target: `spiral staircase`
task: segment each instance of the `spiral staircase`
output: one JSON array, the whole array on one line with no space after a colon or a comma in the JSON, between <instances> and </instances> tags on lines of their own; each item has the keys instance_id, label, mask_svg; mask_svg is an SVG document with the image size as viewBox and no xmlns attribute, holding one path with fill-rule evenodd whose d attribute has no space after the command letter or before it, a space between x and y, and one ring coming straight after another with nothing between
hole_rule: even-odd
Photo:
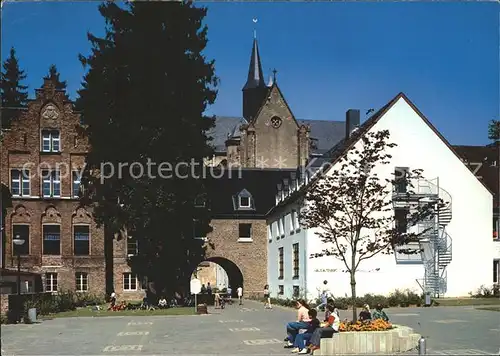
<instances>
[{"instance_id":1,"label":"spiral staircase","mask_svg":"<svg viewBox=\"0 0 500 356\"><path fill-rule=\"evenodd\" d=\"M422 289L425 293L429 293L434 297L439 297L445 294L447 289L447 266L452 262L452 240L446 231L446 226L451 222L452 216L452 200L450 194L439 186L439 178L432 180L426 180L422 179L417 182L412 193L408 194L393 194L393 202L395 207L412 209L419 205L434 205L435 214L418 222L415 227L420 236L419 245L421 253L421 260L424 266L424 275L422 279L417 280Z\"/></svg>"}]
</instances>

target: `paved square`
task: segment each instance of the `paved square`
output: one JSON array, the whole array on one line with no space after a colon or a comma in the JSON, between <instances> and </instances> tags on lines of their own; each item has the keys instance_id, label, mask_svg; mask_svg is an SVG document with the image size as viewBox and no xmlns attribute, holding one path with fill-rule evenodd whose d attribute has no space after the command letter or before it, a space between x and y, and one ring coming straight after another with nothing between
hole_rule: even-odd
<instances>
[{"instance_id":1,"label":"paved square","mask_svg":"<svg viewBox=\"0 0 500 356\"><path fill-rule=\"evenodd\" d=\"M246 301L245 309L237 305L228 306L223 310L210 309L211 314L204 316L164 316L57 318L32 325L2 325L2 355L127 355L289 355L289 350L282 348L286 322L295 320L297 311L276 306L273 310L265 309L261 303ZM427 337L427 355L497 355L500 347L500 313L478 310L468 307L435 307L433 308L399 308L386 310L393 323L411 326L417 332ZM351 311L341 311L341 318L351 318ZM419 352L411 352L407 355L415 355ZM245 310L243 319L241 310Z\"/></svg>"}]
</instances>

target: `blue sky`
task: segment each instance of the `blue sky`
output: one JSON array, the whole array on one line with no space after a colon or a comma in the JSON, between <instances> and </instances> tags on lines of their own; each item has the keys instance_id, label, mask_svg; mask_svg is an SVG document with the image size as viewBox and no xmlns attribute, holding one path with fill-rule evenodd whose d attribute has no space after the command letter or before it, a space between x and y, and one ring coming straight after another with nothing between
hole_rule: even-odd
<instances>
[{"instance_id":1,"label":"blue sky","mask_svg":"<svg viewBox=\"0 0 500 356\"><path fill-rule=\"evenodd\" d=\"M268 78L273 67L278 70L278 82L297 119L344 120L346 109L361 108L362 113L371 108L378 109L402 90L444 135L453 144L487 144L487 122L499 116L499 4L494 2L438 3L434 2L340 3L270 3L219 2L203 4L209 9L206 21L209 28L209 44L205 55L216 60L216 73L221 78L218 99L208 112L220 115L242 115L241 90L246 78L254 28L252 18L258 18L257 35L265 74ZM30 91L40 86L50 64L56 64L63 78L68 81L70 95L74 99L84 71L76 55L89 53L90 47L86 36L87 30L100 36L104 31L104 22L97 10L98 3L35 2L31 3L6 3L2 10L2 60L6 57L11 46L15 46L22 66L27 72Z\"/></svg>"}]
</instances>

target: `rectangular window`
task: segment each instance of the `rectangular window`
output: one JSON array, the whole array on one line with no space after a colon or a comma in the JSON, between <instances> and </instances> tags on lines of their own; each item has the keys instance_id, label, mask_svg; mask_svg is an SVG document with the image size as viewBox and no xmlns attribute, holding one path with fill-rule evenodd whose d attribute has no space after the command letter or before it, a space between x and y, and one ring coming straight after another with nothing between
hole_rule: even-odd
<instances>
[{"instance_id":1,"label":"rectangular window","mask_svg":"<svg viewBox=\"0 0 500 356\"><path fill-rule=\"evenodd\" d=\"M298 286L293 286L293 296L294 298L298 298L300 295L300 287Z\"/></svg>"},{"instance_id":2,"label":"rectangular window","mask_svg":"<svg viewBox=\"0 0 500 356\"><path fill-rule=\"evenodd\" d=\"M57 273L46 273L45 276L45 291L48 292L57 292L58 288L58 286Z\"/></svg>"},{"instance_id":3,"label":"rectangular window","mask_svg":"<svg viewBox=\"0 0 500 356\"><path fill-rule=\"evenodd\" d=\"M239 226L239 238L244 238L249 239L247 238L252 238L252 228L251 230L252 225L247 223L240 223Z\"/></svg>"},{"instance_id":4,"label":"rectangular window","mask_svg":"<svg viewBox=\"0 0 500 356\"><path fill-rule=\"evenodd\" d=\"M284 287L283 285L279 285L278 288L278 295L283 295L284 293Z\"/></svg>"},{"instance_id":5,"label":"rectangular window","mask_svg":"<svg viewBox=\"0 0 500 356\"><path fill-rule=\"evenodd\" d=\"M61 190L60 171L56 170L50 171L45 169L42 173L42 191L43 197L61 197Z\"/></svg>"},{"instance_id":6,"label":"rectangular window","mask_svg":"<svg viewBox=\"0 0 500 356\"><path fill-rule=\"evenodd\" d=\"M127 240L127 256L129 257L138 255L138 243L137 239L131 236L129 236Z\"/></svg>"},{"instance_id":7,"label":"rectangular window","mask_svg":"<svg viewBox=\"0 0 500 356\"><path fill-rule=\"evenodd\" d=\"M493 263L493 283L498 284L496 283L500 283L500 260L494 260Z\"/></svg>"},{"instance_id":8,"label":"rectangular window","mask_svg":"<svg viewBox=\"0 0 500 356\"><path fill-rule=\"evenodd\" d=\"M74 225L74 255L90 255L90 229L89 225Z\"/></svg>"},{"instance_id":9,"label":"rectangular window","mask_svg":"<svg viewBox=\"0 0 500 356\"><path fill-rule=\"evenodd\" d=\"M13 196L30 196L30 170L12 169L11 172L11 191Z\"/></svg>"},{"instance_id":10,"label":"rectangular window","mask_svg":"<svg viewBox=\"0 0 500 356\"><path fill-rule=\"evenodd\" d=\"M251 206L250 201L250 197L240 196L239 197L239 207L244 208L250 208Z\"/></svg>"},{"instance_id":11,"label":"rectangular window","mask_svg":"<svg viewBox=\"0 0 500 356\"><path fill-rule=\"evenodd\" d=\"M279 279L283 279L284 277L284 249L285 248L281 247L279 249L279 273L278 277Z\"/></svg>"},{"instance_id":12,"label":"rectangular window","mask_svg":"<svg viewBox=\"0 0 500 356\"><path fill-rule=\"evenodd\" d=\"M79 171L73 171L72 174L72 195L75 199L76 198L80 197L81 189L81 176Z\"/></svg>"},{"instance_id":13,"label":"rectangular window","mask_svg":"<svg viewBox=\"0 0 500 356\"><path fill-rule=\"evenodd\" d=\"M124 273L123 276L123 290L126 291L133 291L137 290L137 277L135 274L129 273Z\"/></svg>"},{"instance_id":14,"label":"rectangular window","mask_svg":"<svg viewBox=\"0 0 500 356\"><path fill-rule=\"evenodd\" d=\"M500 239L499 235L500 225L500 220L498 217L494 217L493 220L493 237L495 240Z\"/></svg>"},{"instance_id":15,"label":"rectangular window","mask_svg":"<svg viewBox=\"0 0 500 356\"><path fill-rule=\"evenodd\" d=\"M394 187L395 193L407 193L407 176L409 169L410 168L404 167L396 167L394 173L395 177L394 182Z\"/></svg>"},{"instance_id":16,"label":"rectangular window","mask_svg":"<svg viewBox=\"0 0 500 356\"><path fill-rule=\"evenodd\" d=\"M395 216L395 226L396 230L399 234L403 234L407 233L408 223L408 219L409 209L404 209L398 208L394 210Z\"/></svg>"},{"instance_id":17,"label":"rectangular window","mask_svg":"<svg viewBox=\"0 0 500 356\"><path fill-rule=\"evenodd\" d=\"M292 210L290 218L290 225L291 233L294 233L296 229L296 211L294 210Z\"/></svg>"},{"instance_id":18,"label":"rectangular window","mask_svg":"<svg viewBox=\"0 0 500 356\"><path fill-rule=\"evenodd\" d=\"M60 225L43 225L43 255L60 255Z\"/></svg>"},{"instance_id":19,"label":"rectangular window","mask_svg":"<svg viewBox=\"0 0 500 356\"><path fill-rule=\"evenodd\" d=\"M81 292L88 291L88 274L83 272L77 272L75 273L76 287L76 291Z\"/></svg>"},{"instance_id":20,"label":"rectangular window","mask_svg":"<svg viewBox=\"0 0 500 356\"><path fill-rule=\"evenodd\" d=\"M295 279L299 278L299 245L300 244L296 243L294 244L293 245L293 278Z\"/></svg>"},{"instance_id":21,"label":"rectangular window","mask_svg":"<svg viewBox=\"0 0 500 356\"><path fill-rule=\"evenodd\" d=\"M25 242L21 245L17 245L13 243L13 254L16 255L29 255L29 249L30 245L29 236L29 225L14 224L12 230L13 234L12 235L13 239L21 239Z\"/></svg>"},{"instance_id":22,"label":"rectangular window","mask_svg":"<svg viewBox=\"0 0 500 356\"><path fill-rule=\"evenodd\" d=\"M196 197L194 201L194 206L197 207L205 207L205 197L202 195L200 195Z\"/></svg>"},{"instance_id":23,"label":"rectangular window","mask_svg":"<svg viewBox=\"0 0 500 356\"><path fill-rule=\"evenodd\" d=\"M55 130L42 130L42 152L60 152L60 138L59 131Z\"/></svg>"}]
</instances>

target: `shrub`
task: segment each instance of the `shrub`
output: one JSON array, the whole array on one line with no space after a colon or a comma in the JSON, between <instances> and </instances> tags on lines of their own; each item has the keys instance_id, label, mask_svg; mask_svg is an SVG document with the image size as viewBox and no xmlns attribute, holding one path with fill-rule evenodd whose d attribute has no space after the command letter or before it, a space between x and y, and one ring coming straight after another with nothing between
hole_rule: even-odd
<instances>
[{"instance_id":1,"label":"shrub","mask_svg":"<svg viewBox=\"0 0 500 356\"><path fill-rule=\"evenodd\" d=\"M363 307L366 303L373 309L377 304L381 304L385 308L392 307L416 305L419 306L423 304L423 295L420 295L408 289L403 291L399 290L396 290L388 296L369 294L356 298L356 307ZM352 305L352 299L349 297L341 297L337 298L334 298L334 306L340 310L348 310ZM271 302L276 305L279 305L287 307L295 307L295 299L271 298ZM311 302L310 306L315 307L321 303L319 297ZM249 298L252 299L261 300L258 298Z\"/></svg>"},{"instance_id":2,"label":"shrub","mask_svg":"<svg viewBox=\"0 0 500 356\"><path fill-rule=\"evenodd\" d=\"M493 287L487 287L483 285L482 285L474 292L469 292L469 295L474 298L496 298L500 297L500 286L499 284L495 284L491 286Z\"/></svg>"}]
</instances>

